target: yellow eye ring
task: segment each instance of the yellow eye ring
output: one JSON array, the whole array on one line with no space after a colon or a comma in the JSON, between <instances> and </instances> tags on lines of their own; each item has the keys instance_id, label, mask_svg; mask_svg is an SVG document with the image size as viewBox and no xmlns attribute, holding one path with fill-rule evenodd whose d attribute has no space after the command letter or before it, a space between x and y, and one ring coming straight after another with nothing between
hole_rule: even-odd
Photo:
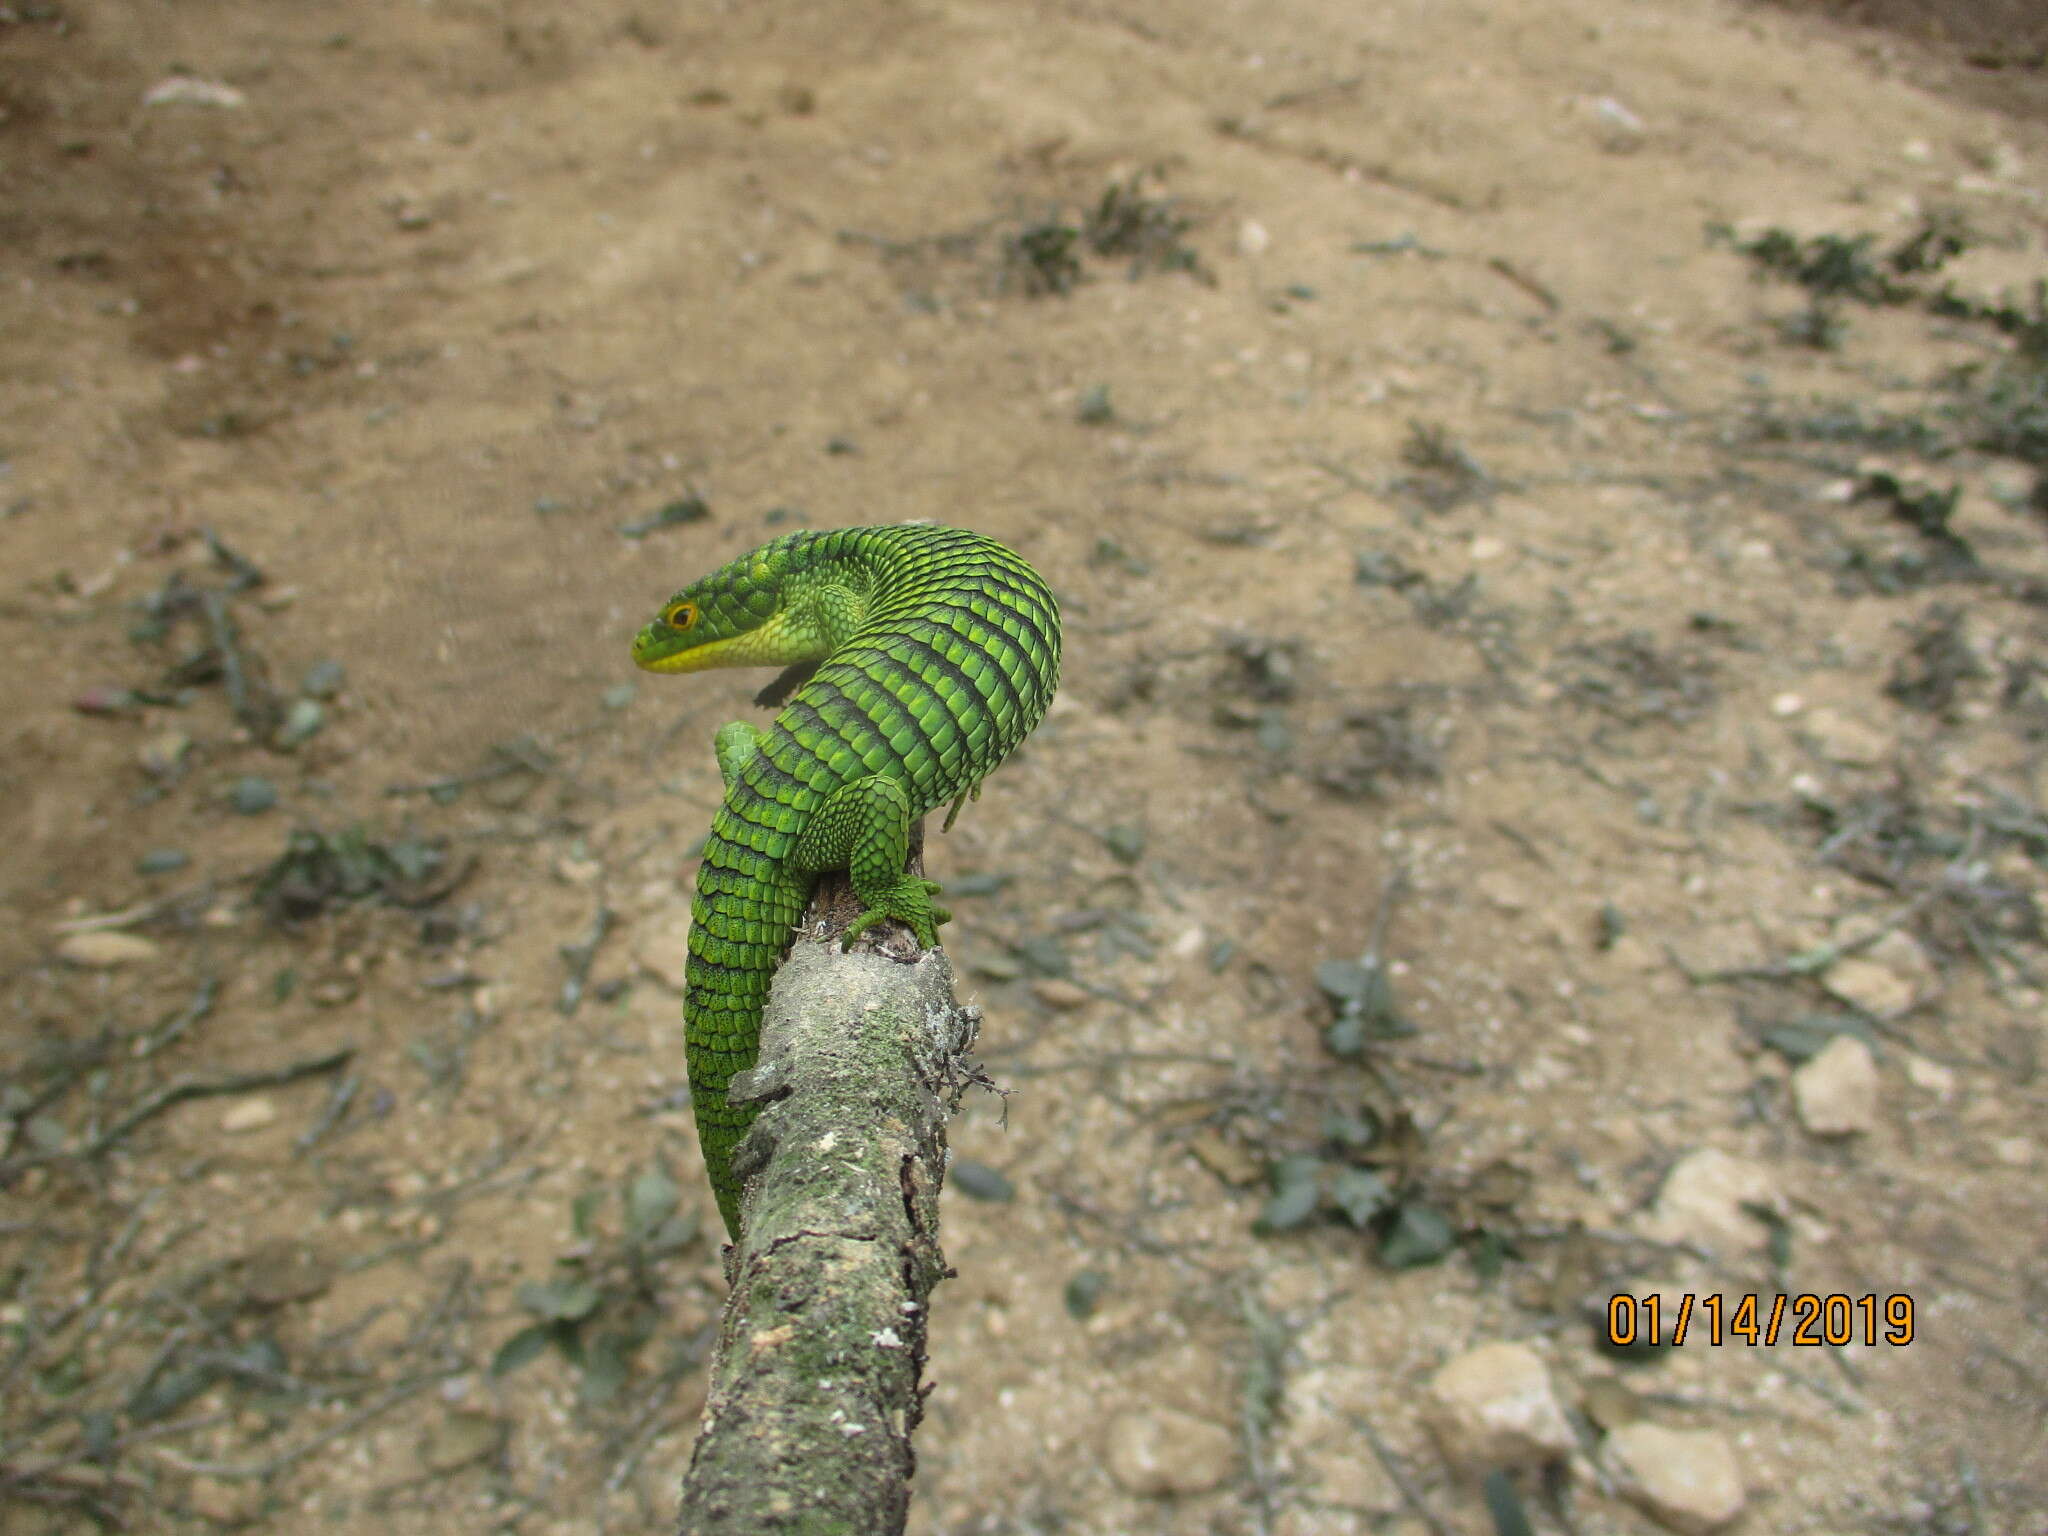
<instances>
[{"instance_id":1,"label":"yellow eye ring","mask_svg":"<svg viewBox=\"0 0 2048 1536\"><path fill-rule=\"evenodd\" d=\"M695 625L699 617L697 604L687 602L676 604L663 614L663 623L675 631L686 631Z\"/></svg>"}]
</instances>

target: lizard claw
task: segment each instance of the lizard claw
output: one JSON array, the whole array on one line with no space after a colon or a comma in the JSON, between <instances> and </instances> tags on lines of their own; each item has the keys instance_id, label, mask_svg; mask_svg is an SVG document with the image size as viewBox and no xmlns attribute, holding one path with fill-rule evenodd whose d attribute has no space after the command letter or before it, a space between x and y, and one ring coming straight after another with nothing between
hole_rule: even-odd
<instances>
[{"instance_id":1,"label":"lizard claw","mask_svg":"<svg viewBox=\"0 0 2048 1536\"><path fill-rule=\"evenodd\" d=\"M848 926L842 942L842 949L848 949L859 935L880 923L894 920L909 928L922 949L938 948L936 928L951 919L950 910L933 904L932 897L942 889L939 883L906 875L894 884L878 892L862 895L865 910Z\"/></svg>"}]
</instances>

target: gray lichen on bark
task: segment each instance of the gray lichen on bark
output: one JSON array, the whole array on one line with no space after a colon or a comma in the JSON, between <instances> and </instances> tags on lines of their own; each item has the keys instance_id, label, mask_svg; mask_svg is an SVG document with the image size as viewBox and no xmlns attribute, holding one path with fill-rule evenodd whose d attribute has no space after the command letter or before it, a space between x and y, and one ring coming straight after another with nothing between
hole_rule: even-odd
<instances>
[{"instance_id":1,"label":"gray lichen on bark","mask_svg":"<svg viewBox=\"0 0 2048 1536\"><path fill-rule=\"evenodd\" d=\"M732 1288L712 1365L703 1425L684 1481L680 1530L686 1536L771 1532L847 1536L902 1532L907 1512L930 1292L946 1270L937 1234L947 1119L976 1075L965 1062L979 1015L955 1002L951 967L941 951L918 952L899 931L885 946L841 953L833 923L813 911L775 981L763 1023L758 1064L732 1085L732 1098L764 1104L733 1165L747 1179L741 1240L727 1255Z\"/></svg>"}]
</instances>

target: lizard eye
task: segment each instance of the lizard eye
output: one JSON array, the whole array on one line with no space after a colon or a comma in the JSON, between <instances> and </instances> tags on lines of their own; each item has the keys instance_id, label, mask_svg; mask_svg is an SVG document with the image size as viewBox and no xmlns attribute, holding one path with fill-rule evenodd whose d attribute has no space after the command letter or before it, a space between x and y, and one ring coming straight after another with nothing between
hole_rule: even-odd
<instances>
[{"instance_id":1,"label":"lizard eye","mask_svg":"<svg viewBox=\"0 0 2048 1536\"><path fill-rule=\"evenodd\" d=\"M663 615L663 622L672 629L679 631L689 630L698 620L698 610L695 603L678 603Z\"/></svg>"}]
</instances>

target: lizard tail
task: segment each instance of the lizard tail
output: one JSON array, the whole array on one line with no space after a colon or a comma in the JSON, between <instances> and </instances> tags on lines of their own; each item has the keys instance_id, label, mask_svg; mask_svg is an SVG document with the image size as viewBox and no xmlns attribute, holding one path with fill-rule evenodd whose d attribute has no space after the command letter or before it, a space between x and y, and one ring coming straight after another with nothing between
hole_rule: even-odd
<instances>
[{"instance_id":1,"label":"lizard tail","mask_svg":"<svg viewBox=\"0 0 2048 1536\"><path fill-rule=\"evenodd\" d=\"M774 974L808 899L810 882L730 837L715 822L698 874L686 970L685 1021L691 1095L701 1150L727 1232L736 1240L739 1230L739 1182L731 1172L731 1154L754 1120L758 1105L731 1105L726 1097L731 1078L755 1065L762 1013Z\"/></svg>"}]
</instances>

